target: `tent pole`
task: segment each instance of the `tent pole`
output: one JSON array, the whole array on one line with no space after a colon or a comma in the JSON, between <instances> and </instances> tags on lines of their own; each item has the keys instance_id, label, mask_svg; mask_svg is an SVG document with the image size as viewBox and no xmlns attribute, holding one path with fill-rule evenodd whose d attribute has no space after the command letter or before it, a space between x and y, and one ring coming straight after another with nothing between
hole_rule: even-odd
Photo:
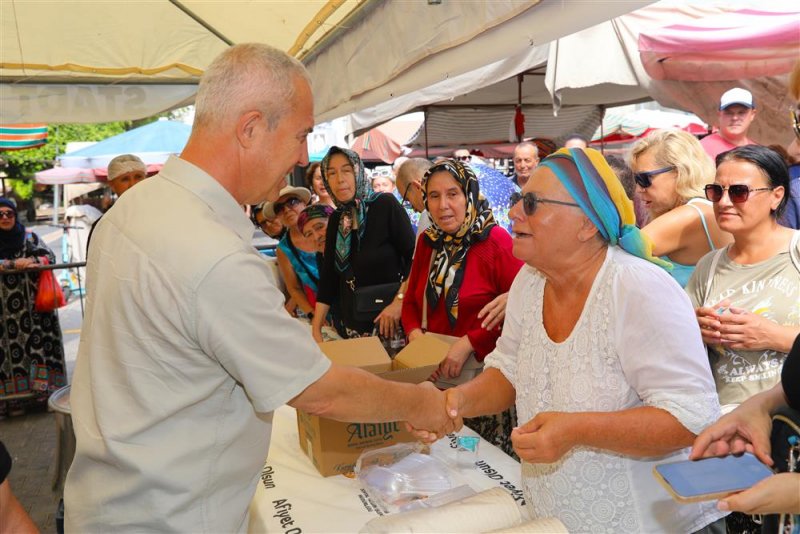
<instances>
[{"instance_id":1,"label":"tent pole","mask_svg":"<svg viewBox=\"0 0 800 534\"><path fill-rule=\"evenodd\" d=\"M58 215L60 204L60 196L61 192L59 184L54 184L54 196L53 209L52 224L57 227L59 223L58 219Z\"/></svg>"},{"instance_id":2,"label":"tent pole","mask_svg":"<svg viewBox=\"0 0 800 534\"><path fill-rule=\"evenodd\" d=\"M605 156L605 136L604 127L603 123L606 109L604 105L600 105L601 113L601 123L600 127L601 133L601 153Z\"/></svg>"},{"instance_id":3,"label":"tent pole","mask_svg":"<svg viewBox=\"0 0 800 534\"><path fill-rule=\"evenodd\" d=\"M428 107L426 106L423 110L424 117L423 128L424 126L425 144L425 155L426 159L430 159L429 154L428 130L427 128L428 124Z\"/></svg>"}]
</instances>

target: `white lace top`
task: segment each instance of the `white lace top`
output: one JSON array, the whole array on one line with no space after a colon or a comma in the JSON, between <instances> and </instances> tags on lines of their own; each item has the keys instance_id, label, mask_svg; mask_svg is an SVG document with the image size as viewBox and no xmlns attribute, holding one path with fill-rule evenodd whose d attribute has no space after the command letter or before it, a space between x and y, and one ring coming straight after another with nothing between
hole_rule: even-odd
<instances>
[{"instance_id":1,"label":"white lace top","mask_svg":"<svg viewBox=\"0 0 800 534\"><path fill-rule=\"evenodd\" d=\"M705 350L689 299L678 284L662 269L612 246L595 281L583 311L570 336L560 344L552 341L543 327L542 308L545 279L531 267L523 267L510 290L503 333L495 349L485 360L486 366L498 368L516 389L516 404L520 423L527 422L541 411L615 411L642 406L654 406L668 411L695 434L719 417L719 405ZM523 483L534 517L556 516L572 532L694 532L726 514L717 511L713 503L677 504L652 476L652 466L658 463L685 459L687 451L645 461L597 449L577 447L554 464L523 464Z\"/></svg>"}]
</instances>

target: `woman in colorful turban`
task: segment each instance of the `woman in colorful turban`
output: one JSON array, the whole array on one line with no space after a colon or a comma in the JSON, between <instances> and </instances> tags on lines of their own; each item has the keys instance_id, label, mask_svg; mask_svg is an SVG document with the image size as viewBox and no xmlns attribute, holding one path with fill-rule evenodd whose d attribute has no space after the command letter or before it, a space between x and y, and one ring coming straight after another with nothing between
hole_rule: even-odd
<instances>
[{"instance_id":1,"label":"woman in colorful turban","mask_svg":"<svg viewBox=\"0 0 800 534\"><path fill-rule=\"evenodd\" d=\"M515 402L520 425L512 433L513 448L522 460L523 490L534 517L558 517L570 531L658 532L696 532L724 516L711 503L677 504L652 476L653 464L684 459L695 435L719 416L719 405L697 323L689 299L652 254L650 244L635 226L633 205L602 155L593 149L562 149L542 161L515 200L510 215L513 225L513 254L526 263L510 289L503 331L494 351L485 358L485 371L469 383L448 390L448 413L463 417L500 412Z\"/></svg>"}]
</instances>

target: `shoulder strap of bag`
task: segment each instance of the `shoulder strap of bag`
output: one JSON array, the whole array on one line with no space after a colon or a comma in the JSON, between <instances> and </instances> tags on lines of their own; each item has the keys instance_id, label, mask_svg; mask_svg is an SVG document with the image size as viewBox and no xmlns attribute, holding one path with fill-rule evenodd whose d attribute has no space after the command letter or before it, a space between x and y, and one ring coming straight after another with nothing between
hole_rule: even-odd
<instances>
[{"instance_id":1,"label":"shoulder strap of bag","mask_svg":"<svg viewBox=\"0 0 800 534\"><path fill-rule=\"evenodd\" d=\"M423 332L427 330L427 293L426 289L429 282L429 277L430 269L434 262L437 253L436 249L432 248L430 260L428 266L428 270L425 274L425 278L426 282L423 288L422 315L422 320L421 325Z\"/></svg>"},{"instance_id":2,"label":"shoulder strap of bag","mask_svg":"<svg viewBox=\"0 0 800 534\"><path fill-rule=\"evenodd\" d=\"M721 257L726 251L728 247L724 247L716 251L713 257L708 273L707 281L705 289L704 296L703 300L705 305L712 304L708 300L710 296L710 293L716 268Z\"/></svg>"}]
</instances>

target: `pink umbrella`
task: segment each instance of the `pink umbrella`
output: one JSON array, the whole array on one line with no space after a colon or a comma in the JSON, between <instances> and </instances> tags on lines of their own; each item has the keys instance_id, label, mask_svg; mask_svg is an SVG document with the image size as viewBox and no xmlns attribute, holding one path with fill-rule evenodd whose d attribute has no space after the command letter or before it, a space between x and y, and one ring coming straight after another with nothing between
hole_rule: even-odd
<instances>
[{"instance_id":1,"label":"pink umbrella","mask_svg":"<svg viewBox=\"0 0 800 534\"><path fill-rule=\"evenodd\" d=\"M48 170L35 173L35 179L37 183L51 185L59 185L81 183L91 183L100 181L92 169L56 167Z\"/></svg>"},{"instance_id":2,"label":"pink umbrella","mask_svg":"<svg viewBox=\"0 0 800 534\"><path fill-rule=\"evenodd\" d=\"M638 44L641 60L647 73L653 78L659 80L710 81L738 80L777 75L790 72L800 53L800 10L788 12L772 12L753 9L743 9L722 15L703 18L690 24L679 24L656 29L640 34Z\"/></svg>"}]
</instances>

